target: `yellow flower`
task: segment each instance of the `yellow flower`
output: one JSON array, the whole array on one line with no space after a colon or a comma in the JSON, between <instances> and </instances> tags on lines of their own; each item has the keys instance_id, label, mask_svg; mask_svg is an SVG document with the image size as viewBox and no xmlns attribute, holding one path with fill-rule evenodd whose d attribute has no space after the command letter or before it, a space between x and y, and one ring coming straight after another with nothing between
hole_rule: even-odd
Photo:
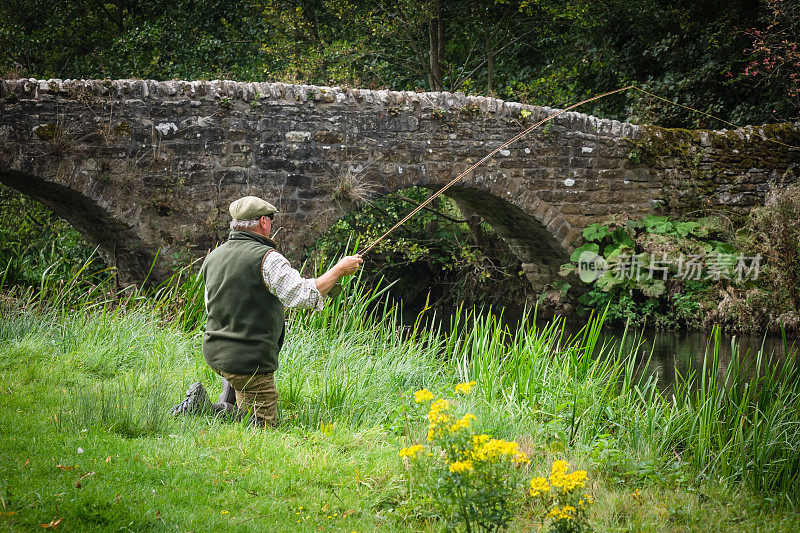
<instances>
[{"instance_id":1,"label":"yellow flower","mask_svg":"<svg viewBox=\"0 0 800 533\"><path fill-rule=\"evenodd\" d=\"M472 388L477 384L475 380L468 382L464 383L460 383L455 386L455 393L469 394Z\"/></svg>"},{"instance_id":2,"label":"yellow flower","mask_svg":"<svg viewBox=\"0 0 800 533\"><path fill-rule=\"evenodd\" d=\"M569 467L569 465L566 461L558 460L553 463L551 471L551 475L558 474L564 474Z\"/></svg>"},{"instance_id":3,"label":"yellow flower","mask_svg":"<svg viewBox=\"0 0 800 533\"><path fill-rule=\"evenodd\" d=\"M449 408L449 403L445 400L440 398L433 403L427 416L429 421L427 440L432 441L435 436L442 433L444 429L449 427L451 418L447 411Z\"/></svg>"},{"instance_id":4,"label":"yellow flower","mask_svg":"<svg viewBox=\"0 0 800 533\"><path fill-rule=\"evenodd\" d=\"M518 464L530 463L530 460L528 456L523 452L518 452L514 455L513 461Z\"/></svg>"},{"instance_id":5,"label":"yellow flower","mask_svg":"<svg viewBox=\"0 0 800 533\"><path fill-rule=\"evenodd\" d=\"M585 483L587 478L587 472L584 470L576 471L568 474L567 472L569 465L566 461L558 460L553 463L551 473L549 480L551 486L560 488L563 492L568 493L576 489L585 487Z\"/></svg>"},{"instance_id":6,"label":"yellow flower","mask_svg":"<svg viewBox=\"0 0 800 533\"><path fill-rule=\"evenodd\" d=\"M401 449L399 453L400 457L407 457L414 460L417 456L424 448L422 445L412 445L412 446Z\"/></svg>"},{"instance_id":7,"label":"yellow flower","mask_svg":"<svg viewBox=\"0 0 800 533\"><path fill-rule=\"evenodd\" d=\"M569 520L575 517L576 513L575 507L569 505L565 505L562 509L559 519Z\"/></svg>"},{"instance_id":8,"label":"yellow flower","mask_svg":"<svg viewBox=\"0 0 800 533\"><path fill-rule=\"evenodd\" d=\"M477 448L485 443L491 439L490 435L482 434L480 435L473 435L472 442L473 449Z\"/></svg>"},{"instance_id":9,"label":"yellow flower","mask_svg":"<svg viewBox=\"0 0 800 533\"><path fill-rule=\"evenodd\" d=\"M518 442L509 442L502 439L484 438L485 436L477 436L473 438L473 450L472 455L475 460L492 462L509 458L513 461L518 463L529 462L528 456L519 450Z\"/></svg>"},{"instance_id":10,"label":"yellow flower","mask_svg":"<svg viewBox=\"0 0 800 533\"><path fill-rule=\"evenodd\" d=\"M572 473L565 476L564 481L562 487L565 491L570 492L578 488L584 488L587 476L587 472L583 470L579 471L576 471Z\"/></svg>"},{"instance_id":11,"label":"yellow flower","mask_svg":"<svg viewBox=\"0 0 800 533\"><path fill-rule=\"evenodd\" d=\"M458 420L449 428L451 433L455 433L461 430L461 429L465 429L469 428L471 420L476 419L474 415L468 413Z\"/></svg>"},{"instance_id":12,"label":"yellow flower","mask_svg":"<svg viewBox=\"0 0 800 533\"><path fill-rule=\"evenodd\" d=\"M530 485L530 492L531 496L536 497L542 494L550 492L550 487L544 477L538 477L531 480Z\"/></svg>"},{"instance_id":13,"label":"yellow flower","mask_svg":"<svg viewBox=\"0 0 800 533\"><path fill-rule=\"evenodd\" d=\"M548 514L546 518L551 518L557 521L564 520L569 520L573 519L576 515L576 511L575 507L566 504L563 508L553 507Z\"/></svg>"},{"instance_id":14,"label":"yellow flower","mask_svg":"<svg viewBox=\"0 0 800 533\"><path fill-rule=\"evenodd\" d=\"M432 393L426 389L422 389L415 392L414 395L416 403L423 403L432 400L434 397L433 393Z\"/></svg>"},{"instance_id":15,"label":"yellow flower","mask_svg":"<svg viewBox=\"0 0 800 533\"><path fill-rule=\"evenodd\" d=\"M473 471L473 463L470 459L465 461L458 461L451 463L449 468L450 472L462 474L466 471Z\"/></svg>"}]
</instances>

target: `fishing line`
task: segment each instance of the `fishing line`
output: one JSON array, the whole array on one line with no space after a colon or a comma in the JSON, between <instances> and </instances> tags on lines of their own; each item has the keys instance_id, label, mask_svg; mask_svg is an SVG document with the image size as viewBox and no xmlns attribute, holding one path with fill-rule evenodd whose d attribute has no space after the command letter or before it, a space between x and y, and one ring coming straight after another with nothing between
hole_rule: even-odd
<instances>
[{"instance_id":1,"label":"fishing line","mask_svg":"<svg viewBox=\"0 0 800 533\"><path fill-rule=\"evenodd\" d=\"M366 254L391 233L407 221L469 173L492 157L498 152L520 139L541 125L564 113L584 104L618 93L632 89L636 90L660 100L701 114L720 121L735 128L739 128L739 126L713 115L667 99L633 85L606 92L581 101L556 112L540 120L499 146L461 173L414 209L359 253L360 256ZM772 139L765 140L791 148L799 148L791 145Z\"/></svg>"}]
</instances>

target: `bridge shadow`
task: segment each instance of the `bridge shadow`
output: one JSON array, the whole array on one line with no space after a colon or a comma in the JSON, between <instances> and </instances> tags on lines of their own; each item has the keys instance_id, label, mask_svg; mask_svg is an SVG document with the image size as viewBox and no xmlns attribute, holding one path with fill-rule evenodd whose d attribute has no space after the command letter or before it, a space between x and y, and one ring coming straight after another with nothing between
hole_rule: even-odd
<instances>
[{"instance_id":1,"label":"bridge shadow","mask_svg":"<svg viewBox=\"0 0 800 533\"><path fill-rule=\"evenodd\" d=\"M534 290L540 290L554 279L560 266L569 261L569 251L560 237L545 223L543 218L547 213L541 216L526 212L515 203L501 198L484 190L467 187L453 187L447 191L447 195L457 201L459 205L464 207L488 223L509 246L511 250L520 261L523 269Z\"/></svg>"}]
</instances>

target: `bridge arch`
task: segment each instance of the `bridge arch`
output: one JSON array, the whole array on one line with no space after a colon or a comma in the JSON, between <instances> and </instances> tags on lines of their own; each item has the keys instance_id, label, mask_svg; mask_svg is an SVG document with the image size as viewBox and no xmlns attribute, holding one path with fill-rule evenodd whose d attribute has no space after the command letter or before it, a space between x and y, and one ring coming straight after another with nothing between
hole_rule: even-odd
<instances>
[{"instance_id":1,"label":"bridge arch","mask_svg":"<svg viewBox=\"0 0 800 533\"><path fill-rule=\"evenodd\" d=\"M512 252L520 261L526 276L535 290L540 289L553 280L560 266L568 261L579 232L557 208L542 200L534 193L523 188L514 180L509 180L503 172L491 167L477 170L443 193L455 201L465 215L476 215L491 226L508 245ZM331 169L338 175L348 175L358 181L357 186L373 196L384 196L412 187L426 188L432 195L465 169L463 163L440 167L423 162L417 165L404 165L388 176L379 169L371 171L371 165L347 163ZM314 222L306 226L301 239L304 243L310 244L344 214L357 207L356 202L338 201L325 215L315 217Z\"/></svg>"},{"instance_id":2,"label":"bridge arch","mask_svg":"<svg viewBox=\"0 0 800 533\"><path fill-rule=\"evenodd\" d=\"M36 200L60 217L66 220L85 237L89 243L98 247L98 251L106 264L116 266L117 270L117 281L122 285L137 284L147 279L154 265L155 255L152 247L145 242L135 228L112 213L102 198L93 197L74 187L65 186L53 180L22 172L0 169L0 183L16 190ZM163 278L166 273L161 270L162 265L156 265L156 271L152 281Z\"/></svg>"}]
</instances>

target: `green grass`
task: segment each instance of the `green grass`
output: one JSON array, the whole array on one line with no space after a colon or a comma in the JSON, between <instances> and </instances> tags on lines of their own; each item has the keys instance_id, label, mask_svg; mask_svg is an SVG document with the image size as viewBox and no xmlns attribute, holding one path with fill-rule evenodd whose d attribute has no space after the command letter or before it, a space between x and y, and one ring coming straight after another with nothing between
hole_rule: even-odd
<instances>
[{"instance_id":1,"label":"green grass","mask_svg":"<svg viewBox=\"0 0 800 533\"><path fill-rule=\"evenodd\" d=\"M638 381L633 356L596 343L603 317L594 317L578 335L568 339L559 323L509 332L491 314L465 313L454 318L453 333L400 325L397 313L380 304L382 293L366 291L355 279L320 313L294 312L277 376L282 427L264 431L206 417L172 418L166 414L191 381L203 380L212 396L219 392L218 377L206 367L200 354L202 318L197 281L188 276L181 284L165 285L149 295L133 293L108 297L108 287L43 285L40 294L9 292L0 302L0 529L31 530L60 519L59 530L232 530L308 531L439 530L445 523L409 493L397 450L422 438L424 423L410 396L421 387L443 394L459 381L476 380L479 384L455 409L477 415L478 430L519 442L532 459L527 478L546 472L555 457L587 470L596 502L591 521L598 530L796 530L800 525L797 515L800 429L800 383L794 351L781 366L767 368L763 357L737 357L721 371L717 346L710 346L705 370L682 381L668 398L659 393L654 380ZM537 526L522 501L511 530L528 530Z\"/></svg>"}]
</instances>

